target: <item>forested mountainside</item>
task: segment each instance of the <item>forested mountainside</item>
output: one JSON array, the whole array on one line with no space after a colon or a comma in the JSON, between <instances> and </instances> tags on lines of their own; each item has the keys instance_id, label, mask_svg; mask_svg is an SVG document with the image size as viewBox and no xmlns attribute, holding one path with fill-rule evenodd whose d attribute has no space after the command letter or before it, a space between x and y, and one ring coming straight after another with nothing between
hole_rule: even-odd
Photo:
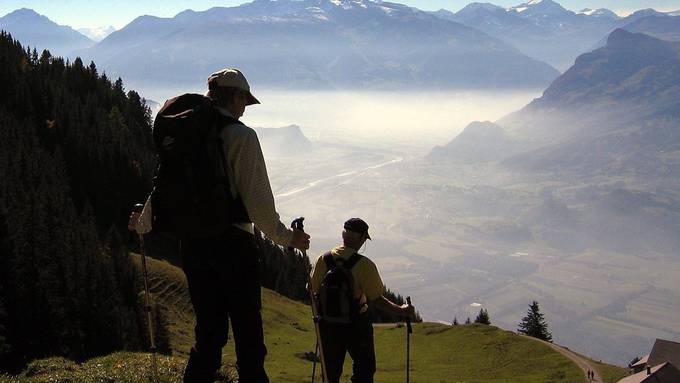
<instances>
[{"instance_id":1,"label":"forested mountainside","mask_svg":"<svg viewBox=\"0 0 680 383\"><path fill-rule=\"evenodd\" d=\"M120 230L126 219L121 213L148 191L154 160L150 137L150 114L143 101L135 91L125 93L121 79L113 81L98 73L95 64L85 66L79 58L71 62L52 56L46 51L41 54L24 48L8 34L1 32L0 39L0 228L0 367L12 370L35 358L51 355L64 355L77 360L122 349L140 349L145 342L143 315L138 304L133 265L127 255Z\"/></svg>"}]
</instances>

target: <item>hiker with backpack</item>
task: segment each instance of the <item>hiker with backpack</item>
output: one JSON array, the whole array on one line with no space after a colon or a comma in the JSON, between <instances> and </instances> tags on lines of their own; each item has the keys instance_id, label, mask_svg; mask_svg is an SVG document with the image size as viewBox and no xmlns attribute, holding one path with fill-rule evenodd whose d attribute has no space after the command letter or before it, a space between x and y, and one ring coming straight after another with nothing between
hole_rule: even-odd
<instances>
[{"instance_id":1,"label":"hiker with backpack","mask_svg":"<svg viewBox=\"0 0 680 383\"><path fill-rule=\"evenodd\" d=\"M342 234L343 244L321 255L317 260L311 274L310 288L318 298L323 355L329 383L338 383L342 373L345 354L348 352L353 361L353 371L351 381L355 383L371 383L376 369L372 322L368 311L369 304L381 310L408 318L415 318L415 308L407 303L400 306L392 302L385 297L386 290L375 264L368 258L357 252L370 237L367 223L359 218L351 218L345 222Z\"/></svg>"},{"instance_id":2,"label":"hiker with backpack","mask_svg":"<svg viewBox=\"0 0 680 383\"><path fill-rule=\"evenodd\" d=\"M159 167L154 180L154 189L141 214L132 214L129 227L141 233L147 233L152 229L171 234L180 240L182 266L187 278L191 300L196 315L195 340L184 375L184 382L213 382L215 373L221 366L222 348L227 343L229 322L232 328L240 383L261 383L269 381L263 365L266 352L262 325L259 268L259 255L254 236L254 224L277 244L305 250L309 248L310 237L302 231L288 229L277 213L259 141L255 131L239 121L248 105L258 104L245 77L239 70L228 68L211 74L207 79L208 91L205 95L187 94L168 100L155 118L153 135L159 158Z\"/></svg>"}]
</instances>

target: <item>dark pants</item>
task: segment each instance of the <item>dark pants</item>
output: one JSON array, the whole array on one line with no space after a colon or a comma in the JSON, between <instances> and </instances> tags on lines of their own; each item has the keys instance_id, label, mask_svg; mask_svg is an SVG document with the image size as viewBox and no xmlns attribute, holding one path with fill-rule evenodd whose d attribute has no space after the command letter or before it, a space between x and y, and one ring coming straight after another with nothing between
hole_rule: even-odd
<instances>
[{"instance_id":1,"label":"dark pants","mask_svg":"<svg viewBox=\"0 0 680 383\"><path fill-rule=\"evenodd\" d=\"M195 344L191 351L184 377L184 382L213 382L215 373L221 366L222 347L227 343L229 320L231 320L237 360L237 367L241 383L265 383L269 381L264 368L264 361L266 353L262 326L259 269L259 254L253 235L233 227L224 236L182 241L181 250L184 271L187 277L190 294L196 317Z\"/></svg>"},{"instance_id":2,"label":"dark pants","mask_svg":"<svg viewBox=\"0 0 680 383\"><path fill-rule=\"evenodd\" d=\"M373 335L373 328L370 319L366 314L351 324L332 324L321 321L321 333L324 356L326 364L329 383L339 383L342 372L346 352L348 352L353 361L353 369L351 381L355 383L372 383L374 374L376 370L376 364Z\"/></svg>"}]
</instances>

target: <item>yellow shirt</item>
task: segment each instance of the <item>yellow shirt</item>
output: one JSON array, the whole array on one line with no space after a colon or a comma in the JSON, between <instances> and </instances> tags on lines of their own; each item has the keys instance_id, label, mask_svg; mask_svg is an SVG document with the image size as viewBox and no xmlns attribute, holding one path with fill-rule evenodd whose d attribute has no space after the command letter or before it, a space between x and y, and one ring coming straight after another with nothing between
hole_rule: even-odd
<instances>
[{"instance_id":1,"label":"yellow shirt","mask_svg":"<svg viewBox=\"0 0 680 383\"><path fill-rule=\"evenodd\" d=\"M386 289L375 264L364 255L354 266L351 270L354 281L354 296L359 301L359 305L362 313L367 309L365 304L379 297L385 293ZM321 254L317 259L311 274L311 288L314 293L318 293L323 278L328 270ZM331 253L334 258L339 257L346 260L358 251L342 245L331 250Z\"/></svg>"}]
</instances>

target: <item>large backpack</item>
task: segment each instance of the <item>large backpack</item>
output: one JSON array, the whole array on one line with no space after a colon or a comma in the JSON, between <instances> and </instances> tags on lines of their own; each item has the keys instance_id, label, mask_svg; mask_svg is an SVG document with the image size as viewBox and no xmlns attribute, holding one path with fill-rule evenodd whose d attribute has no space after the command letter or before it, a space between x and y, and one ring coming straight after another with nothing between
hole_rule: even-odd
<instances>
[{"instance_id":1,"label":"large backpack","mask_svg":"<svg viewBox=\"0 0 680 383\"><path fill-rule=\"evenodd\" d=\"M223 233L235 222L249 222L247 213L239 197L235 198L231 194L224 149L220 133L228 125L239 122L220 113L215 108L210 99L198 94L184 94L167 101L156 116L153 128L153 136L158 158L158 167L153 181L154 187L151 195L154 230L170 234L181 239L215 236Z\"/></svg>"},{"instance_id":2,"label":"large backpack","mask_svg":"<svg viewBox=\"0 0 680 383\"><path fill-rule=\"evenodd\" d=\"M354 296L354 279L351 270L362 257L362 255L356 253L345 260L341 258L335 259L329 251L322 258L327 268L327 270L322 280L319 292L321 319L326 322L331 323L351 323L355 320L359 313L359 307L357 299Z\"/></svg>"}]
</instances>

